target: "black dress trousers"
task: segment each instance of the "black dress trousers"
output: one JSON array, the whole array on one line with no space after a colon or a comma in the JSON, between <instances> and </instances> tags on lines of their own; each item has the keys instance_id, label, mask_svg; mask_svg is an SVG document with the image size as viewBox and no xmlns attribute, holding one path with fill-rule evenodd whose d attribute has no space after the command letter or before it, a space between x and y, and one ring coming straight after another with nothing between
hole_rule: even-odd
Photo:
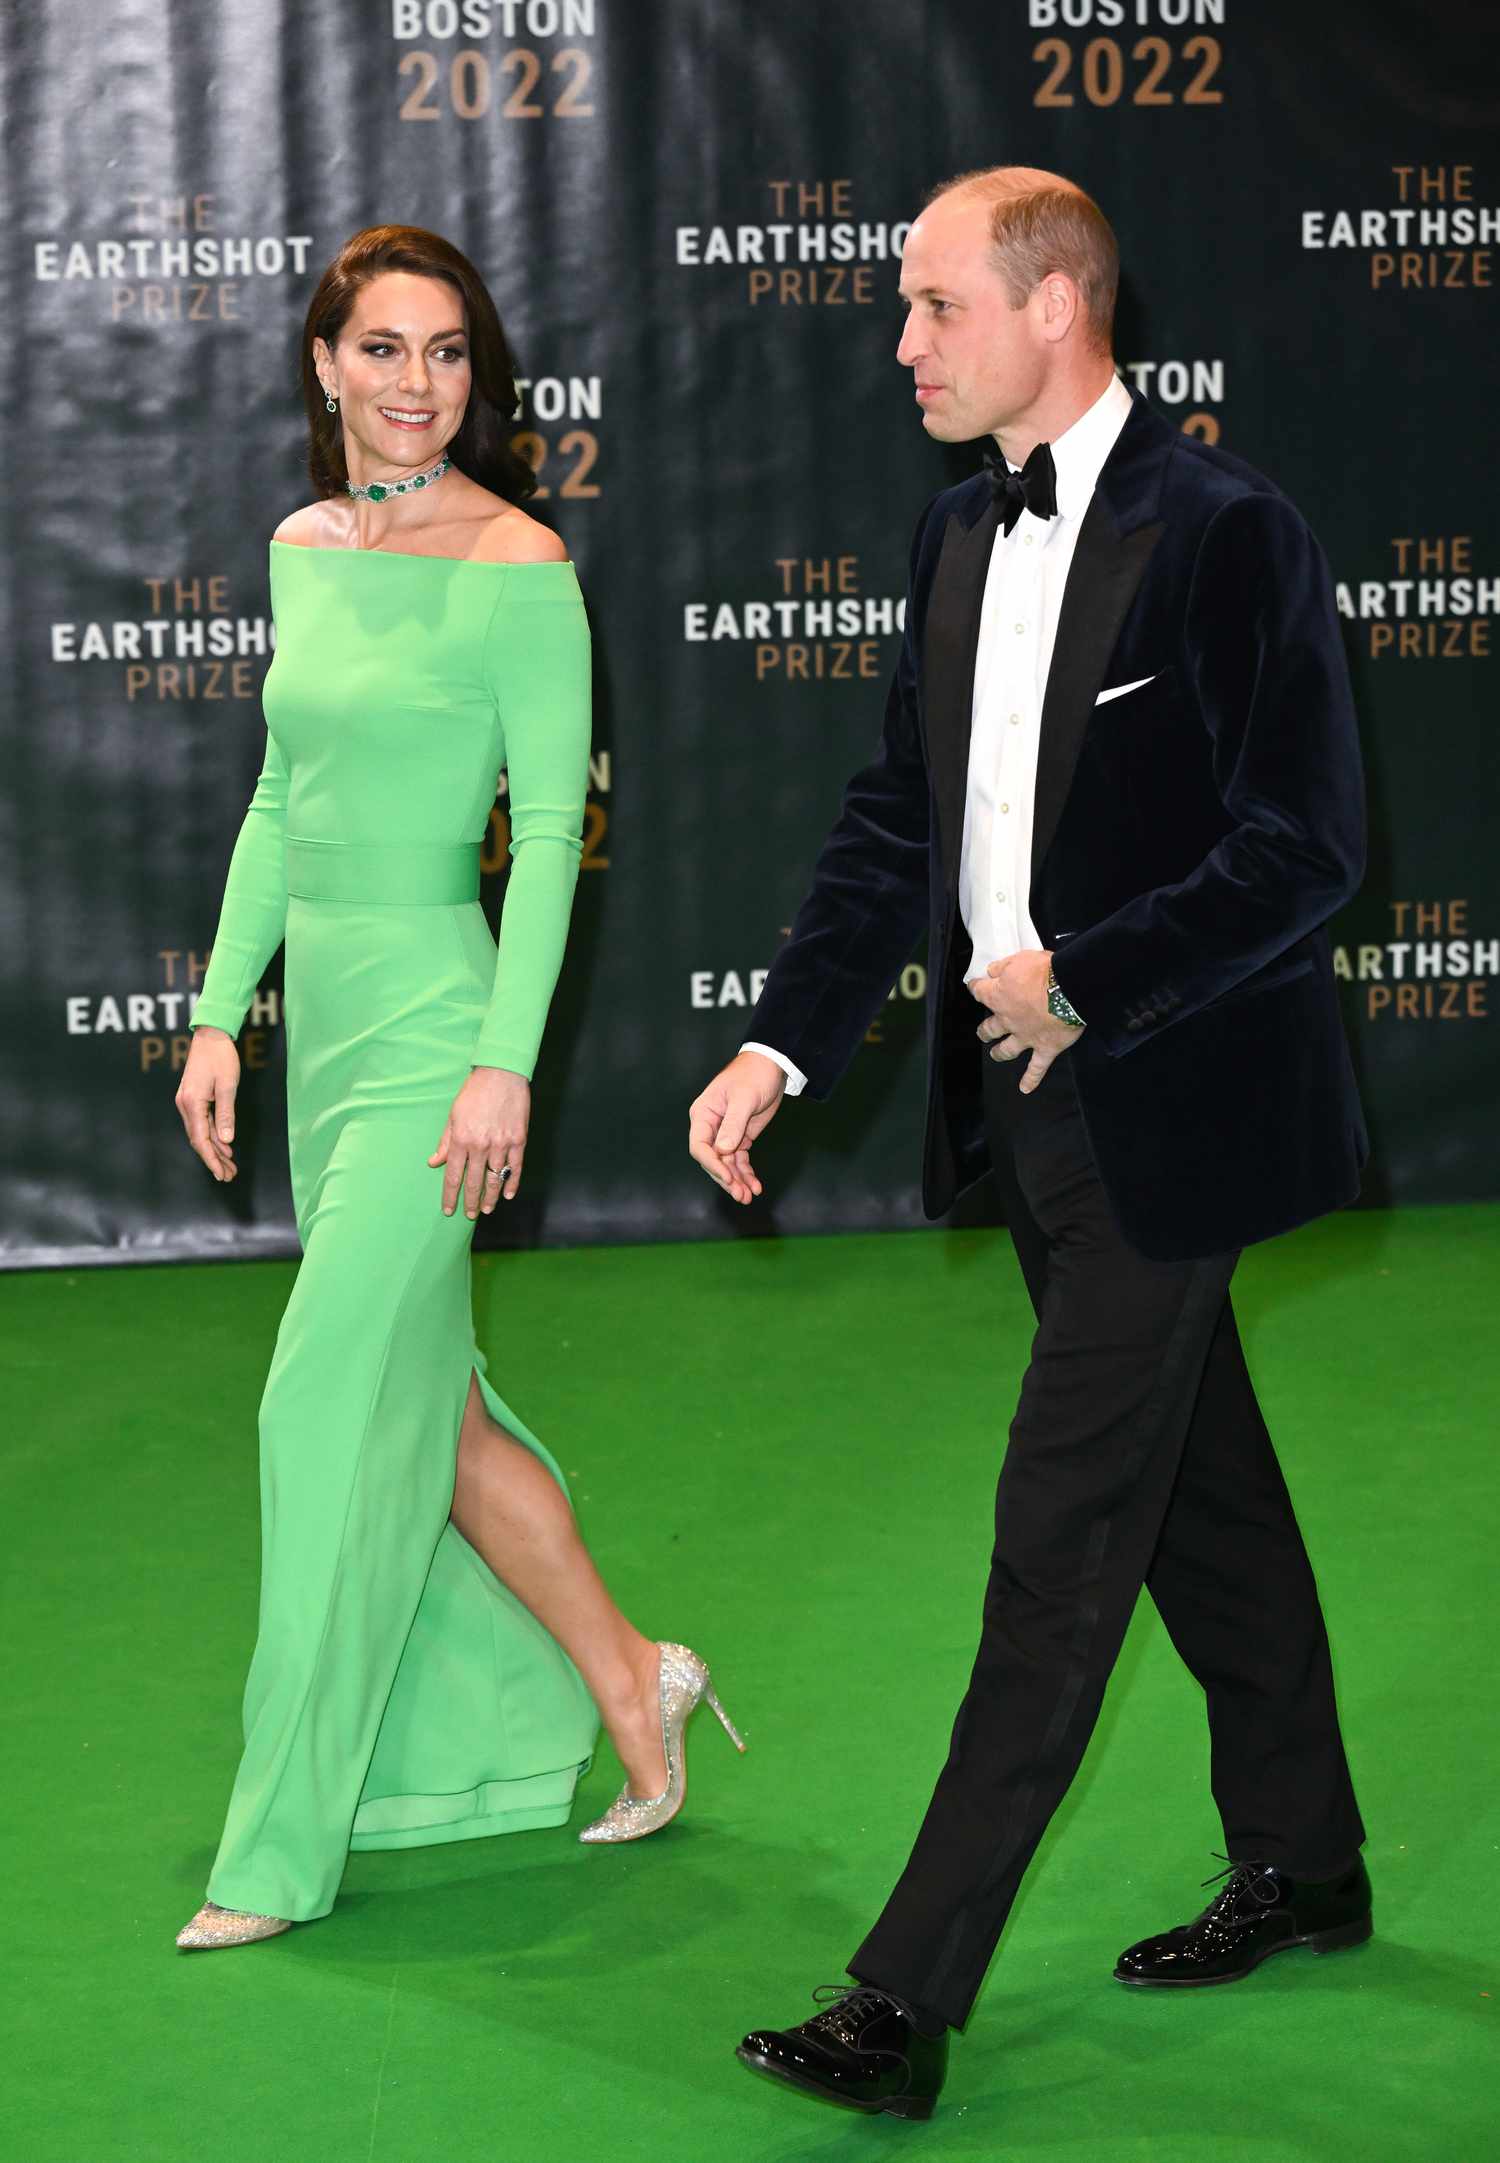
<instances>
[{"instance_id":1,"label":"black dress trousers","mask_svg":"<svg viewBox=\"0 0 1500 2163\"><path fill-rule=\"evenodd\" d=\"M995 1536L978 1652L943 1770L908 1864L879 1920L849 1965L852 1973L960 2026L968 2016L1026 1867L1085 1750L1142 1583L1149 1588L1177 1650L1208 1696L1213 1786L1230 1857L1267 1861L1295 1876L1330 1877L1353 1858L1364 1838L1340 1736L1326 1632L1306 1551L1242 1355L1227 1293L1237 1254L1179 1263L1149 1262L1124 1244L1097 1178L1066 1053L1030 1096L1016 1087L1025 1062L983 1060L987 1126L996 1179L1038 1323L998 1483Z\"/></svg>"}]
</instances>

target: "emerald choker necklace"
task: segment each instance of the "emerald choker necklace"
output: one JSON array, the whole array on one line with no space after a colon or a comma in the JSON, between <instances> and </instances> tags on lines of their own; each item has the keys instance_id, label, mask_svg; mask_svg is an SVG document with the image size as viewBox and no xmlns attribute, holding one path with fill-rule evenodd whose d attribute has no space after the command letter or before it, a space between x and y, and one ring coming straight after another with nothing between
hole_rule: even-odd
<instances>
[{"instance_id":1,"label":"emerald choker necklace","mask_svg":"<svg viewBox=\"0 0 1500 2163\"><path fill-rule=\"evenodd\" d=\"M434 466L427 471L393 483L376 482L363 487L346 481L347 494L357 500L379 504L390 498L423 489L440 479L452 463L445 451Z\"/></svg>"}]
</instances>

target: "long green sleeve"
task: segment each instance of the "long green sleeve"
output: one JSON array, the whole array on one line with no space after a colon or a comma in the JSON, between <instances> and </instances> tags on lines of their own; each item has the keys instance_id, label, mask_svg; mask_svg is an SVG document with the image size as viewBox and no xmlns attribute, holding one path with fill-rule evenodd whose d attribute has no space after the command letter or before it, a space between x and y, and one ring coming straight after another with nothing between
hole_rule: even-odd
<instances>
[{"instance_id":1,"label":"long green sleeve","mask_svg":"<svg viewBox=\"0 0 1500 2163\"><path fill-rule=\"evenodd\" d=\"M474 1064L501 1067L530 1079L559 974L579 867L591 737L591 661L587 618L571 565L523 566L520 575L507 574L486 638L486 673L500 712L509 782L512 863L502 912L495 982L474 1052Z\"/></svg>"},{"instance_id":2,"label":"long green sleeve","mask_svg":"<svg viewBox=\"0 0 1500 2163\"><path fill-rule=\"evenodd\" d=\"M268 733L265 761L233 851L209 965L190 1026L213 1025L237 1036L263 973L284 938L287 908L284 839L288 781L287 765L276 742Z\"/></svg>"}]
</instances>

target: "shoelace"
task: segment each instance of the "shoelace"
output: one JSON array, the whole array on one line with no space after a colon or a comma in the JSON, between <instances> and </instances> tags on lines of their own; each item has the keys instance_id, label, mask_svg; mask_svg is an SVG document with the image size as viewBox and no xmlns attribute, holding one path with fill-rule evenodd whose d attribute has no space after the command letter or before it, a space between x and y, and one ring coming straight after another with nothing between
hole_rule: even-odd
<instances>
[{"instance_id":1,"label":"shoelace","mask_svg":"<svg viewBox=\"0 0 1500 2163\"><path fill-rule=\"evenodd\" d=\"M825 2009L814 2016L814 2022L850 2049L860 2048L855 2039L860 2032L865 2015L888 2010L893 2002L890 1994L871 1986L831 1984L818 1987L813 1993L814 2002Z\"/></svg>"},{"instance_id":2,"label":"shoelace","mask_svg":"<svg viewBox=\"0 0 1500 2163\"><path fill-rule=\"evenodd\" d=\"M1255 1861L1237 1861L1217 1853L1215 1857L1227 1867L1201 1883L1204 1889L1227 1880L1212 1906L1225 1910L1226 1919L1237 1922L1252 1919L1248 1915L1231 1912L1239 1895L1246 1891L1258 1907L1267 1908L1276 1906L1281 1898L1279 1886L1275 1883L1275 1866Z\"/></svg>"}]
</instances>

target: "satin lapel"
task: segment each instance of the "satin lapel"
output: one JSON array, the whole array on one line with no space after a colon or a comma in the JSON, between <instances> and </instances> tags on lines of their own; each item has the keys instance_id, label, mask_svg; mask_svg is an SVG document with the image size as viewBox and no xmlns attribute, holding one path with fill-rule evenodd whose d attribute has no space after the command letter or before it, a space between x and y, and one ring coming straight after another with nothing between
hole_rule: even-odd
<instances>
[{"instance_id":1,"label":"satin lapel","mask_svg":"<svg viewBox=\"0 0 1500 2163\"><path fill-rule=\"evenodd\" d=\"M977 648L985 581L998 526L998 509L991 503L969 528L956 515L949 518L930 595L924 633L923 702L946 888L954 890L958 879L966 793Z\"/></svg>"},{"instance_id":2,"label":"satin lapel","mask_svg":"<svg viewBox=\"0 0 1500 2163\"><path fill-rule=\"evenodd\" d=\"M1143 525L1121 538L1102 498L1096 491L1084 516L1064 592L1042 711L1033 820L1032 879L1037 877L1055 832L1072 778L1088 723L1123 621L1163 526L1160 521Z\"/></svg>"}]
</instances>

